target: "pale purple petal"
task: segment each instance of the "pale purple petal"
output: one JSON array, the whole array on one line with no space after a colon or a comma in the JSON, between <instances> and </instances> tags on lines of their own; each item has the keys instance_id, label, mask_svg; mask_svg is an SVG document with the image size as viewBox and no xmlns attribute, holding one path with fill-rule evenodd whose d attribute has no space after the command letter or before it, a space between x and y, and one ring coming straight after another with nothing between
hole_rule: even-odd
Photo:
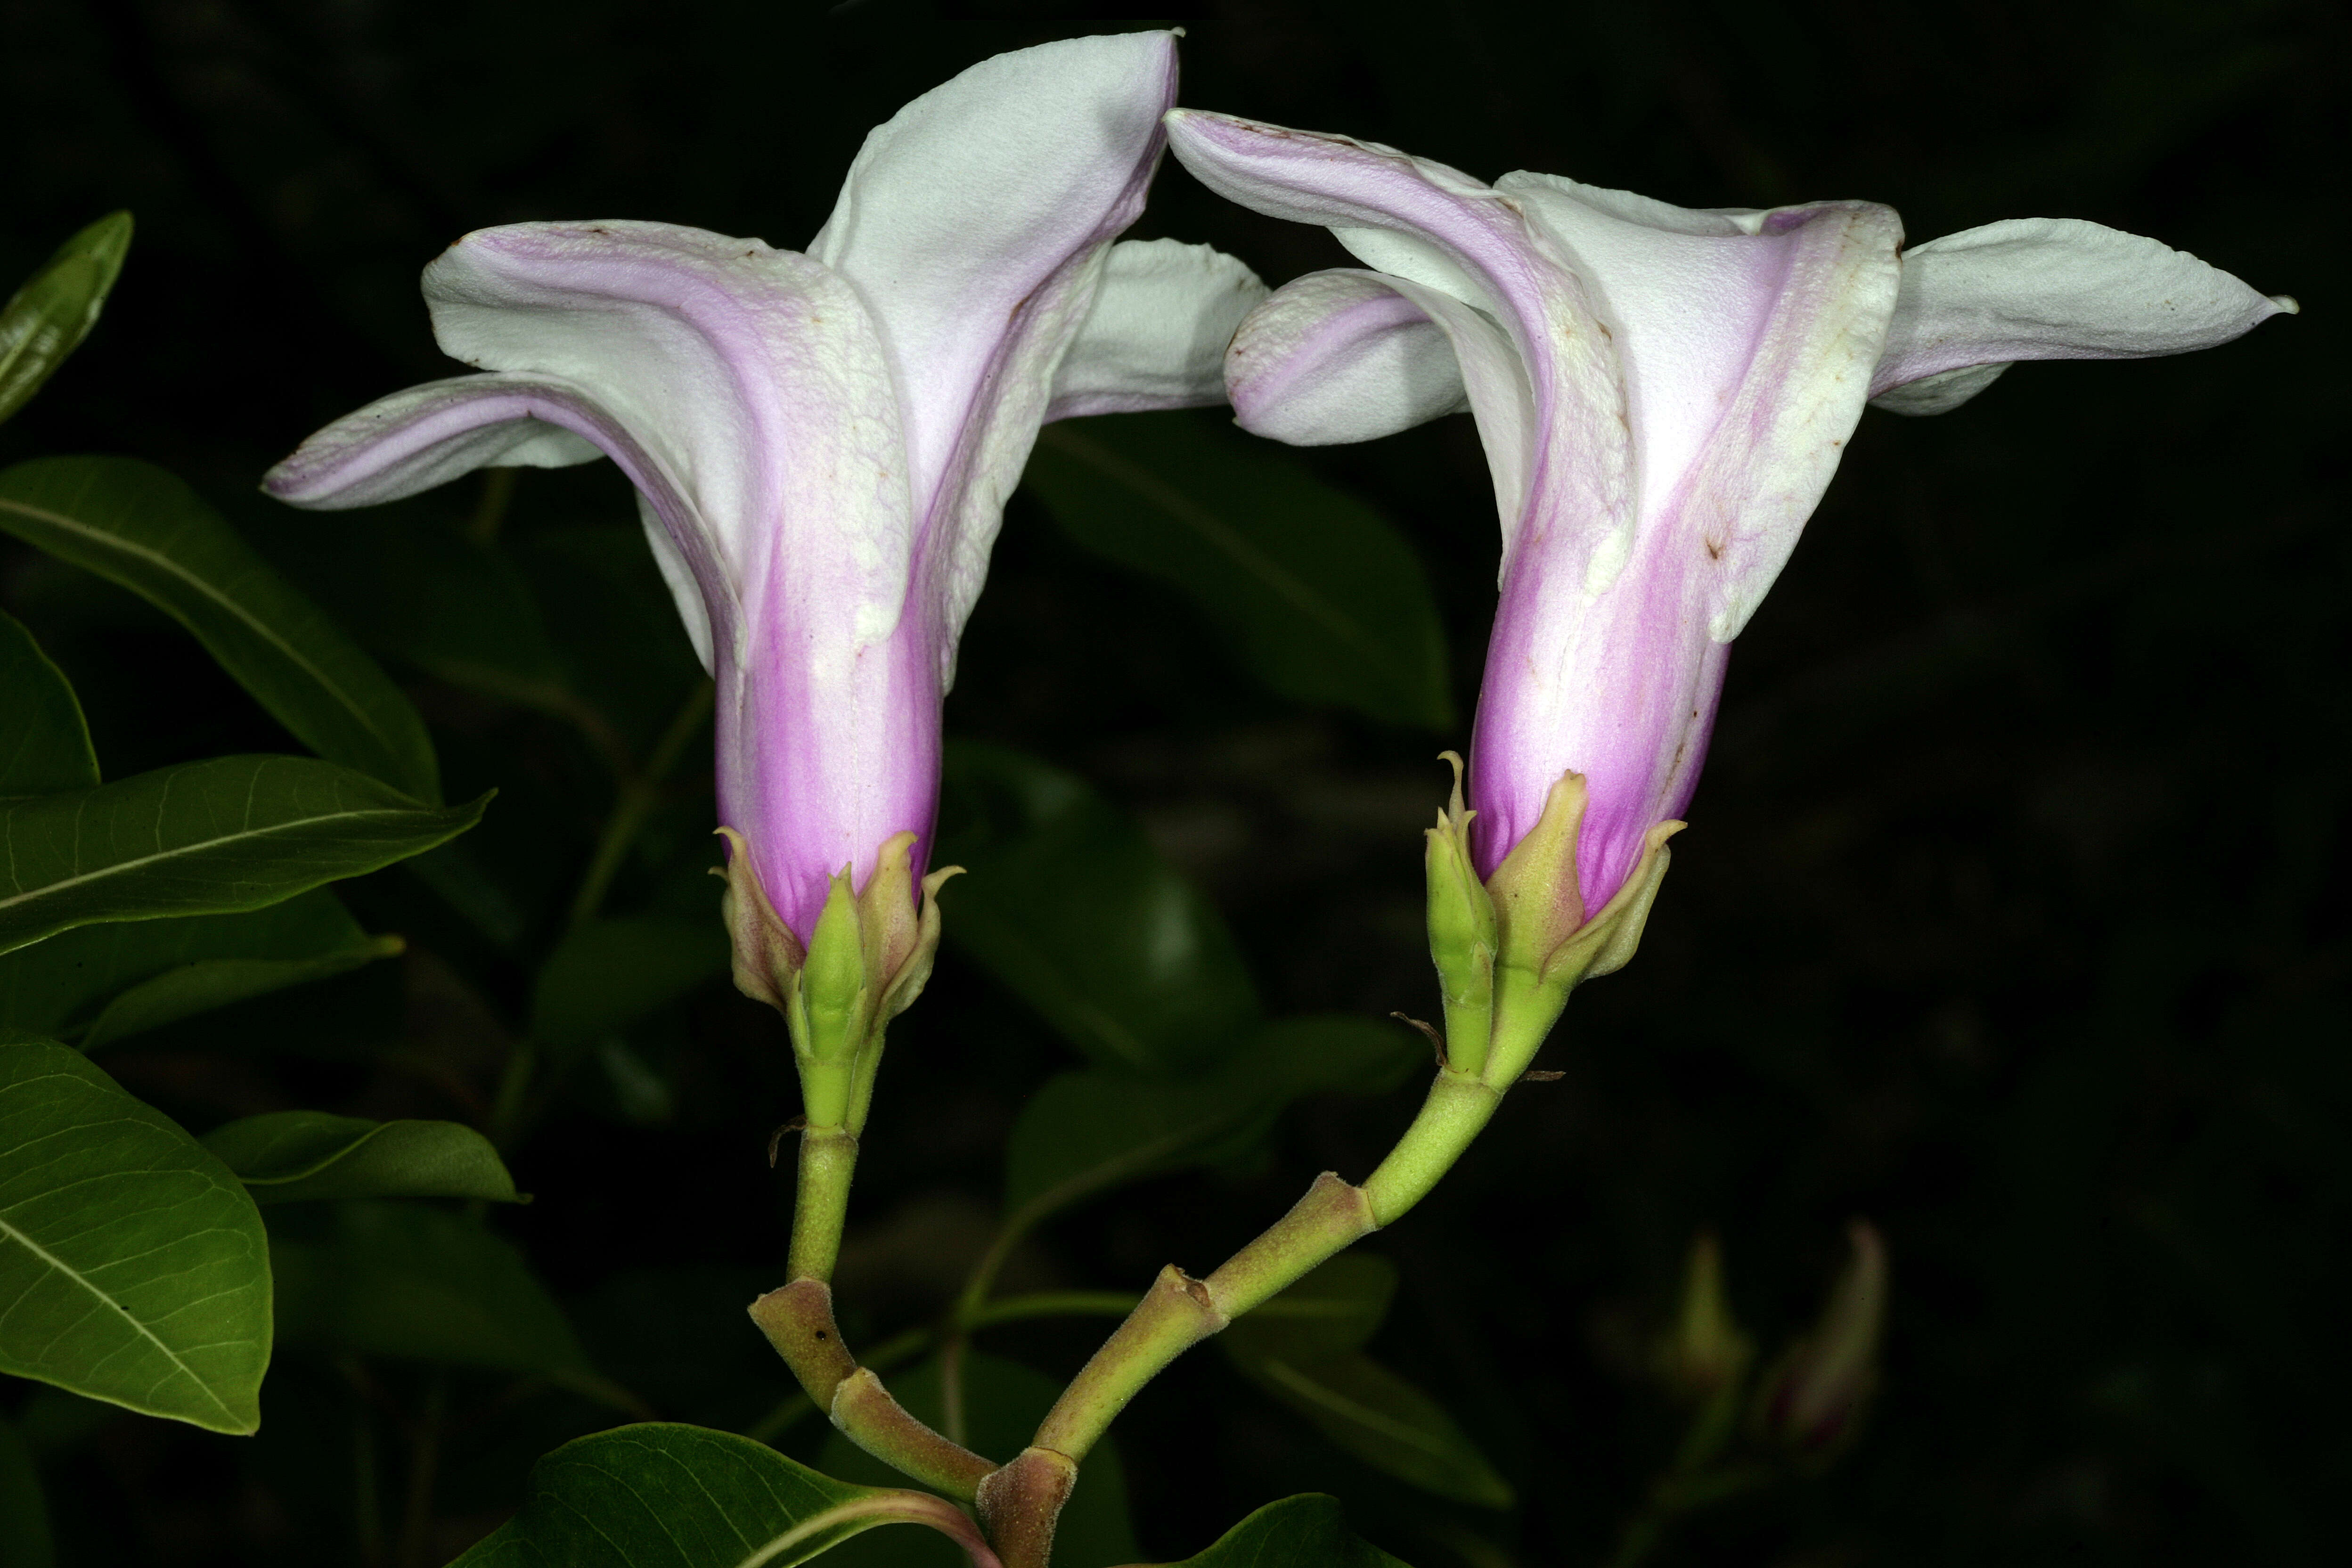
<instances>
[{"instance_id":1,"label":"pale purple petal","mask_svg":"<svg viewBox=\"0 0 2352 1568\"><path fill-rule=\"evenodd\" d=\"M790 927L807 939L833 874L847 867L862 880L884 840L903 830L929 837L935 814L941 629L931 613L908 613L913 529L894 391L877 337L855 291L818 263L761 244L669 226L621 223L521 225L468 236L427 268L426 293L444 349L492 373L411 390L337 423L272 473L271 490L298 505L358 504L418 489L476 465L546 448L550 430L565 430L614 457L661 527L656 559L676 591L691 576L701 614L679 597L690 635L716 671L719 816L748 838L768 895Z\"/></svg>"},{"instance_id":2,"label":"pale purple petal","mask_svg":"<svg viewBox=\"0 0 2352 1568\"><path fill-rule=\"evenodd\" d=\"M1374 144L1181 109L1168 116L1171 150L1191 172L1218 193L1270 216L1327 225L1347 245L1399 280L1428 290L1419 300L1443 296L1486 312L1516 350L1530 400L1524 452L1499 458L1489 449L1499 491L1517 498L1502 510L1506 574L1538 514L1577 520L1556 535L1556 546L1594 556L1622 550L1630 521L1630 444L1614 358L1599 332L1580 281L1532 242L1517 203L1457 171Z\"/></svg>"},{"instance_id":3,"label":"pale purple petal","mask_svg":"<svg viewBox=\"0 0 2352 1568\"><path fill-rule=\"evenodd\" d=\"M1486 313L1433 287L1379 273L1336 268L1294 279L1244 321L1227 357L1228 390L1239 424L1255 433L1299 446L1370 438L1467 405L1478 424L1508 542L1528 509L1528 491L1545 437L1534 387L1510 339ZM1549 472L1552 479L1582 471L1572 465Z\"/></svg>"},{"instance_id":4,"label":"pale purple petal","mask_svg":"<svg viewBox=\"0 0 2352 1568\"><path fill-rule=\"evenodd\" d=\"M1246 265L1207 246L1158 239L1119 242L1109 247L1091 308L1055 373L1047 418L1203 406L1225 402L1223 357L1239 322L1268 292Z\"/></svg>"},{"instance_id":5,"label":"pale purple petal","mask_svg":"<svg viewBox=\"0 0 2352 1568\"><path fill-rule=\"evenodd\" d=\"M2288 297L2265 297L2231 275L2155 240L2078 219L2010 219L1939 238L1911 248L1903 258L1901 291L1872 386L1876 405L1899 413L1933 414L1954 408L1990 384L2000 367L2021 360L2138 358L2189 352L2231 341L2272 316L2298 309Z\"/></svg>"},{"instance_id":6,"label":"pale purple petal","mask_svg":"<svg viewBox=\"0 0 2352 1568\"><path fill-rule=\"evenodd\" d=\"M641 463L645 457L611 416L578 388L544 376L468 375L418 385L387 396L322 428L264 477L263 489L280 501L315 510L341 510L373 505L423 492L482 467L524 466L562 467L596 459L612 445L624 446Z\"/></svg>"},{"instance_id":7,"label":"pale purple petal","mask_svg":"<svg viewBox=\"0 0 2352 1568\"><path fill-rule=\"evenodd\" d=\"M1044 302L1039 296L1075 263L1082 266L1138 216L1162 142L1158 121L1174 98L1176 62L1173 34L1150 32L1066 39L987 59L910 103L868 136L810 254L851 280L877 321L901 393L918 517L931 518L960 479L958 453L1003 373L1006 342Z\"/></svg>"},{"instance_id":8,"label":"pale purple petal","mask_svg":"<svg viewBox=\"0 0 2352 1568\"><path fill-rule=\"evenodd\" d=\"M1895 287L1900 224L1887 208L1843 203L1765 214L1692 213L1542 176L1511 175L1500 186L1526 204L1530 226L1584 281L1622 364L1636 456L1638 510L1622 558L1556 551L1546 534L1532 531L1505 585L1489 656L1489 683L1482 700L1470 770L1481 810L1479 849L1496 862L1537 819L1552 780L1570 767L1586 775L1591 803L1580 847L1580 877L1589 909L1607 900L1637 860L1647 827L1685 809L1703 757L1729 644L1785 562L1857 423Z\"/></svg>"},{"instance_id":9,"label":"pale purple petal","mask_svg":"<svg viewBox=\"0 0 2352 1568\"><path fill-rule=\"evenodd\" d=\"M1431 317L1379 274L1338 269L1309 274L1286 284L1247 317L1233 341L1226 374L1226 392L1242 428L1297 447L1352 443L1383 437L1469 406L1463 374L1452 341Z\"/></svg>"}]
</instances>

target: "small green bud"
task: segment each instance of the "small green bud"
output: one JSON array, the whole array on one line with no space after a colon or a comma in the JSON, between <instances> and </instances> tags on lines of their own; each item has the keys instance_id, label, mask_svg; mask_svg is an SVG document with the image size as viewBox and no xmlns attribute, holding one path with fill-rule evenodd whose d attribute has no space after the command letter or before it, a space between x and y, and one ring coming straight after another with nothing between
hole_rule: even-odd
<instances>
[{"instance_id":1,"label":"small green bud","mask_svg":"<svg viewBox=\"0 0 2352 1568\"><path fill-rule=\"evenodd\" d=\"M858 903L848 868L835 876L812 938L798 988L807 1016L806 1038L794 1043L814 1064L830 1064L850 1060L865 1042L870 991Z\"/></svg>"},{"instance_id":2,"label":"small green bud","mask_svg":"<svg viewBox=\"0 0 2352 1568\"><path fill-rule=\"evenodd\" d=\"M1445 1021L1444 1044L1448 1063L1457 1071L1475 1074L1483 1067L1491 1034L1496 936L1496 909L1472 862L1468 828L1473 814L1465 808L1462 789L1463 762L1456 752L1441 753L1452 765L1454 776L1450 803L1426 835L1427 917L1433 959L1440 977Z\"/></svg>"},{"instance_id":3,"label":"small green bud","mask_svg":"<svg viewBox=\"0 0 2352 1568\"><path fill-rule=\"evenodd\" d=\"M1686 1262L1679 1305L1673 1331L1660 1346L1659 1373L1675 1394L1699 1404L1737 1384L1746 1373L1754 1347L1732 1317L1726 1296L1719 1244L1712 1232L1703 1231L1694 1238Z\"/></svg>"}]
</instances>

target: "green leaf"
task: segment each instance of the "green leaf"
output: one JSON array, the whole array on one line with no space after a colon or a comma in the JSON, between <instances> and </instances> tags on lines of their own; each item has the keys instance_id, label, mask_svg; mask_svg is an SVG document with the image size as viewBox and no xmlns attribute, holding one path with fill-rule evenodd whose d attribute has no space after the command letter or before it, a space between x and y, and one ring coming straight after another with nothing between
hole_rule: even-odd
<instances>
[{"instance_id":1,"label":"green leaf","mask_svg":"<svg viewBox=\"0 0 2352 1568\"><path fill-rule=\"evenodd\" d=\"M459 806L425 807L364 775L326 762L292 757L224 757L163 769L86 791L0 803L0 953L82 924L255 910L336 879L362 875L443 842L475 825L490 796Z\"/></svg>"},{"instance_id":2,"label":"green leaf","mask_svg":"<svg viewBox=\"0 0 2352 1568\"><path fill-rule=\"evenodd\" d=\"M1450 1500L1504 1510L1514 1505L1513 1492L1435 1401L1361 1352L1385 1315L1396 1287L1393 1267L1375 1255L1347 1253L1333 1258L1226 1329L1217 1342L1235 1365L1261 1388L1309 1420L1339 1447L1376 1468Z\"/></svg>"},{"instance_id":3,"label":"green leaf","mask_svg":"<svg viewBox=\"0 0 2352 1568\"><path fill-rule=\"evenodd\" d=\"M1062 1391L1058 1381L1002 1358L971 1351L963 1359L964 1445L987 1457L1009 1459L1025 1447ZM1125 1476L1115 1445L1107 1437L1089 1451L1076 1489L1055 1529L1055 1560L1093 1568L1135 1562L1141 1554L1132 1531ZM866 1538L842 1551L836 1568L954 1568L964 1557L953 1542L927 1532L894 1531ZM946 1416L941 1363L935 1356L887 1378L889 1392L907 1410L936 1429L944 1427ZM828 1434L817 1463L825 1474L879 1486L908 1484L896 1471L836 1432Z\"/></svg>"},{"instance_id":4,"label":"green leaf","mask_svg":"<svg viewBox=\"0 0 2352 1568\"><path fill-rule=\"evenodd\" d=\"M215 961L283 964L291 972L316 962L341 968L381 953L394 939L368 937L329 889L318 889L259 910L243 913L90 925L58 933L32 947L0 956L0 1027L63 1037L93 1029L111 1000L183 970L205 973ZM134 1000L124 1014L108 1022L100 1040L122 1037L145 1004ZM320 974L297 974L288 984Z\"/></svg>"},{"instance_id":5,"label":"green leaf","mask_svg":"<svg viewBox=\"0 0 2352 1568\"><path fill-rule=\"evenodd\" d=\"M12 1568L54 1568L54 1546L40 1479L31 1453L21 1434L4 1417L0 1417L0 1561Z\"/></svg>"},{"instance_id":6,"label":"green leaf","mask_svg":"<svg viewBox=\"0 0 2352 1568\"><path fill-rule=\"evenodd\" d=\"M725 929L715 916L702 921L655 918L618 918L592 921L568 932L541 968L534 988L530 1028L535 1038L555 1046L572 1046L614 1035L728 969L730 950Z\"/></svg>"},{"instance_id":7,"label":"green leaf","mask_svg":"<svg viewBox=\"0 0 2352 1568\"><path fill-rule=\"evenodd\" d=\"M420 716L382 670L319 609L250 549L227 523L179 479L154 466L129 458L69 457L32 459L0 473L0 526L46 552L135 591L183 623L233 678L291 733L321 757L361 770L423 802L439 801L438 765Z\"/></svg>"},{"instance_id":8,"label":"green leaf","mask_svg":"<svg viewBox=\"0 0 2352 1568\"><path fill-rule=\"evenodd\" d=\"M248 1434L258 1427L257 1394L271 1348L271 1273L259 1215L236 1177L174 1123L129 1095L77 1052L54 1043L0 1044L0 1371L42 1380L86 1396L227 1434Z\"/></svg>"},{"instance_id":9,"label":"green leaf","mask_svg":"<svg viewBox=\"0 0 2352 1568\"><path fill-rule=\"evenodd\" d=\"M1057 1075L1034 1094L1014 1126L1008 1156L1006 1211L1024 1226L1109 1187L1178 1170L1215 1165L1247 1149L1269 1129L1282 1107L1301 1094L1328 1091L1386 1092L1424 1058L1420 1044L1400 1027L1343 1017L1307 1017L1263 1026L1223 1068L1191 1079L1150 1079L1104 1067Z\"/></svg>"},{"instance_id":10,"label":"green leaf","mask_svg":"<svg viewBox=\"0 0 2352 1568\"><path fill-rule=\"evenodd\" d=\"M633 1408L634 1398L595 1371L562 1311L512 1245L464 1215L415 1204L354 1200L325 1209L274 1210L269 1247L277 1278L280 1342L286 1345L535 1375L622 1408Z\"/></svg>"},{"instance_id":11,"label":"green leaf","mask_svg":"<svg viewBox=\"0 0 2352 1568\"><path fill-rule=\"evenodd\" d=\"M1269 1504L1255 1511L1205 1551L1165 1568L1406 1568L1401 1561L1363 1541L1347 1528L1339 1500L1325 1494L1301 1494Z\"/></svg>"},{"instance_id":12,"label":"green leaf","mask_svg":"<svg viewBox=\"0 0 2352 1568\"><path fill-rule=\"evenodd\" d=\"M929 1506L940 1524L963 1520L950 1504L929 1497L847 1485L799 1464L764 1445L732 1434L672 1423L624 1426L574 1440L545 1456L533 1467L524 1504L515 1518L456 1560L450 1568L791 1568L878 1524L907 1521L915 1506Z\"/></svg>"},{"instance_id":13,"label":"green leaf","mask_svg":"<svg viewBox=\"0 0 2352 1568\"><path fill-rule=\"evenodd\" d=\"M0 798L89 789L100 784L99 768L78 699L60 669L48 660L27 629L8 615L0 612Z\"/></svg>"},{"instance_id":14,"label":"green leaf","mask_svg":"<svg viewBox=\"0 0 2352 1568\"><path fill-rule=\"evenodd\" d=\"M70 237L0 310L0 421L5 421L25 404L78 347L96 323L122 266L132 235L132 217L126 210L103 217Z\"/></svg>"},{"instance_id":15,"label":"green leaf","mask_svg":"<svg viewBox=\"0 0 2352 1568\"><path fill-rule=\"evenodd\" d=\"M212 1131L201 1142L240 1178L258 1203L356 1197L453 1197L512 1203L521 1201L495 1148L476 1130L456 1122L410 1120L382 1122L305 1110L289 1110L243 1118Z\"/></svg>"},{"instance_id":16,"label":"green leaf","mask_svg":"<svg viewBox=\"0 0 2352 1568\"><path fill-rule=\"evenodd\" d=\"M1394 525L1370 507L1318 479L1296 458L1234 431L1225 420L1183 413L1105 417L1048 428L1041 437L1024 478L1073 539L1086 548L1175 586L1209 617L1250 669L1275 690L1305 702L1348 707L1386 721L1443 730L1453 722L1443 630L1423 571Z\"/></svg>"},{"instance_id":17,"label":"green leaf","mask_svg":"<svg viewBox=\"0 0 2352 1568\"><path fill-rule=\"evenodd\" d=\"M949 748L939 863L961 863L970 873L947 885L942 903L946 939L1034 1006L1077 1051L1096 1061L1141 1072L1181 1072L1218 1059L1233 1049L1259 1018L1256 993L1223 918L1156 852L1135 825L1075 776L1011 749L964 743Z\"/></svg>"}]
</instances>

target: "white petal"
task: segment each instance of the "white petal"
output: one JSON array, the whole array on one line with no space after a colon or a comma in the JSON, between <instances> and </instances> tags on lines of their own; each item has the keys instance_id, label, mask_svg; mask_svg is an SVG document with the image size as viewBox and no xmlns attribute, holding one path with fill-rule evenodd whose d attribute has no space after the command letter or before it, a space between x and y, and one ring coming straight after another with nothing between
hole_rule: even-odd
<instances>
[{"instance_id":1,"label":"white petal","mask_svg":"<svg viewBox=\"0 0 2352 1568\"><path fill-rule=\"evenodd\" d=\"M1121 242L1110 247L1094 303L1055 374L1048 420L1088 415L1206 405L1224 402L1223 357L1237 324L1268 292L1246 265L1207 246L1157 239Z\"/></svg>"},{"instance_id":2,"label":"white petal","mask_svg":"<svg viewBox=\"0 0 2352 1568\"><path fill-rule=\"evenodd\" d=\"M1981 393L2011 367L2009 363L1996 363L1941 372L1894 387L1870 399L1870 405L1883 411L1906 416L1928 416L1949 412Z\"/></svg>"},{"instance_id":3,"label":"white petal","mask_svg":"<svg viewBox=\"0 0 2352 1568\"><path fill-rule=\"evenodd\" d=\"M990 58L910 103L868 136L811 254L852 281L876 319L902 395L917 515L932 515L971 420L1012 336L1026 329L1040 290L1125 228L1138 214L1162 142L1158 121L1174 97L1174 35L1154 32L1068 39ZM1060 344L1033 370L1051 374Z\"/></svg>"},{"instance_id":4,"label":"white petal","mask_svg":"<svg viewBox=\"0 0 2352 1568\"><path fill-rule=\"evenodd\" d=\"M2155 240L2077 219L2011 219L1938 238L1910 249L1904 258L1901 293L1873 383L1873 397L1950 372L2028 360L2150 357L2206 348L2234 339L2273 315L2295 310L2292 300L2269 299L2226 272ZM1992 379L1954 380L1926 395L1881 403L1899 413L1937 413L1958 405Z\"/></svg>"}]
</instances>

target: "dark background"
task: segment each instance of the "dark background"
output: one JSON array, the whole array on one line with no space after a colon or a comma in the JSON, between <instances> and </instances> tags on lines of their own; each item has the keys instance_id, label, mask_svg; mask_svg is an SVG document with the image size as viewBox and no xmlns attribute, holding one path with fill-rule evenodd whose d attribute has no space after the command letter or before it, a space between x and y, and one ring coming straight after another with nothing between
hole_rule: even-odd
<instances>
[{"instance_id":1,"label":"dark background","mask_svg":"<svg viewBox=\"0 0 2352 1568\"><path fill-rule=\"evenodd\" d=\"M1434 1198L1379 1241L1405 1279L1380 1353L1444 1399L1526 1500L1515 1519L1431 1506L1322 1447L1204 1353L1119 1424L1145 1554L1183 1556L1262 1500L1309 1487L1339 1491L1360 1529L1422 1568L1594 1562L1674 1441L1640 1357L1695 1228L1720 1229L1737 1311L1769 1350L1808 1322L1857 1214L1885 1231L1896 1280L1882 1397L1830 1473L1722 1510L1676 1538L1668 1561L1790 1563L2326 1562L2352 1480L2343 1321L2352 1189L2345 807L2347 543L2340 497L2345 17L2315 4L1684 4L1643 5L1226 5L1187 17L1182 102L1386 142L1487 177L1528 166L1700 206L1860 196L1896 205L1916 239L2013 216L2074 216L2161 237L2306 307L2223 350L2152 363L2025 366L1957 415L1916 422L1872 413L1789 570L1738 648L1709 768L1638 963L1579 995L1545 1059L1565 1080L1524 1090ZM973 59L1087 27L1075 7L859 5L803 24L773 5L0 0L1 279L107 209L133 208L140 237L98 334L0 439L0 458L83 449L142 455L184 474L363 633L399 607L336 574L332 519L276 513L253 492L260 470L334 415L446 370L415 293L417 269L464 230L528 217L648 217L804 244L866 128ZM1467 740L1497 542L1475 434L1459 418L1381 444L1301 457L1408 531L1444 612L1464 728L1441 738L1285 704L1247 678L1181 600L1075 551L1025 496L1014 500L947 712L952 734L1020 743L1087 775L1134 813L1228 913L1275 1010L1433 1008L1419 934L1419 830L1443 786L1430 752ZM782 1258L784 1194L760 1149L793 1104L781 1028L714 986L660 1058L676 1102L666 1121L587 1110L551 1120L514 1161L541 1202L506 1223L601 1344L668 1388L663 1414L718 1421L784 1388L735 1307ZM308 1045L265 1053L218 1029L108 1058L110 1069L194 1127L283 1104L461 1117L528 984L520 953L553 919L602 806L571 732L397 668L436 721L452 796L502 788L478 841L522 934L501 947L396 871L351 889L363 921L411 937L407 960L276 1005ZM1017 1005L955 960L899 1027L863 1169L844 1288L884 1331L929 1309L984 1233L999 1150L1023 1095L1064 1058ZM245 1443L113 1419L43 1448L70 1563L350 1562L301 1458L303 1370L273 1374L264 1436ZM293 749L166 621L7 545L0 594L81 688L109 776L228 749ZM1205 1269L1328 1165L1360 1178L1412 1108L1419 1089L1294 1114L1267 1168L1154 1183L1055 1226L1027 1266L1040 1279L1134 1287L1163 1260ZM467 1426L449 1461L447 1544L493 1523L530 1456L597 1418L546 1403ZM1138 233L1213 241L1276 282L1340 258L1328 237L1220 205L1170 163ZM624 484L605 468L524 479L509 537L551 560L579 521L627 521ZM1074 1367L1091 1327L1004 1342L1045 1371ZM639 867L616 906L709 897ZM690 789L664 820L673 859L709 826ZM403 514L446 531L473 500L465 488Z\"/></svg>"}]
</instances>

